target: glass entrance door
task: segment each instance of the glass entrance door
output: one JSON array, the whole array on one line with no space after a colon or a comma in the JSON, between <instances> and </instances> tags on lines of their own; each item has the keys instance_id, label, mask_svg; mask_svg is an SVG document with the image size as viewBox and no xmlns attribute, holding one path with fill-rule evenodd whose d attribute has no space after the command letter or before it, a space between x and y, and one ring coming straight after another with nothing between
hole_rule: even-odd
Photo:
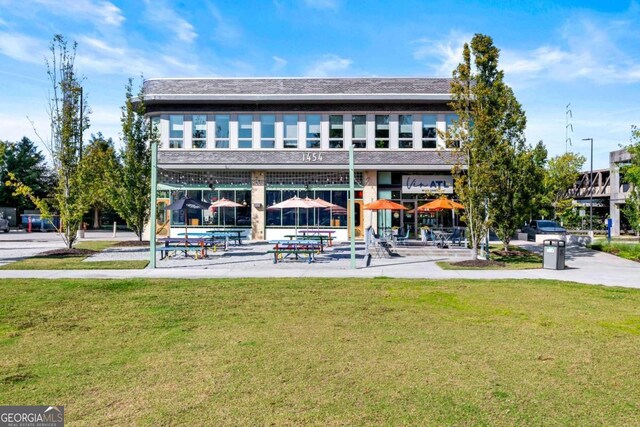
<instances>
[{"instance_id":1,"label":"glass entrance door","mask_svg":"<svg viewBox=\"0 0 640 427\"><path fill-rule=\"evenodd\" d=\"M417 224L417 216L416 212L417 202L414 200L402 200L401 204L407 208L407 210L401 211L401 223L400 227L406 234L407 227L410 232L410 237L416 236Z\"/></svg>"}]
</instances>

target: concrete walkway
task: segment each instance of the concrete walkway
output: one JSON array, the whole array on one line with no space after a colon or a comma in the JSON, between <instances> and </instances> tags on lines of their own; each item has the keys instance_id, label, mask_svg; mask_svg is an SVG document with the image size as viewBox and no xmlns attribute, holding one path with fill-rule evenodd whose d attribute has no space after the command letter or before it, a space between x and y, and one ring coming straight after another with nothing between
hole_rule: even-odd
<instances>
[{"instance_id":1,"label":"concrete walkway","mask_svg":"<svg viewBox=\"0 0 640 427\"><path fill-rule=\"evenodd\" d=\"M159 262L157 269L133 270L0 270L0 278L168 278L229 278L254 277L258 278L291 277L305 278L310 277L351 277L370 278L377 277L447 279L548 279L613 286L640 288L640 264L607 254L576 246L567 247L566 269L561 271L537 269L529 270L443 270L436 265L436 261L447 259L447 250L443 250L441 255L395 257L390 259L373 259L370 267L364 267L364 259L360 250L356 270L350 269L349 247L345 244L318 258L318 262L310 264L303 262L289 262L273 264L272 257L265 255L266 245L245 245L232 249L229 253L196 261L191 259L177 258ZM0 239L0 264L9 261L6 256L25 248L31 244L27 239ZM533 243L519 242L530 250L541 252L541 246ZM36 246L51 248L51 243L35 242ZM138 257L143 256L145 249L139 249ZM110 241L110 234L104 238Z\"/></svg>"}]
</instances>

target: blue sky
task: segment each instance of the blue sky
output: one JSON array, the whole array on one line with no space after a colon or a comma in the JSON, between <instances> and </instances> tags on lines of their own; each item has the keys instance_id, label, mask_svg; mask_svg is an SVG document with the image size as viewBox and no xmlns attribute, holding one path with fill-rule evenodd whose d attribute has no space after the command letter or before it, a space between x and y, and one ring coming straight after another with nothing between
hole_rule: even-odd
<instances>
[{"instance_id":1,"label":"blue sky","mask_svg":"<svg viewBox=\"0 0 640 427\"><path fill-rule=\"evenodd\" d=\"M631 125L640 122L640 2L478 1L403 1L321 0L187 1L143 0L130 2L97 0L0 0L0 139L16 140L25 135L37 141L28 116L42 136L47 135L48 123L46 112L49 85L44 64L51 38L58 32L78 42L77 69L86 77L85 86L92 112L90 133L100 131L118 141L120 107L127 77L185 77L222 76L448 76L460 60L462 44L476 33L490 34L501 51L501 66L528 116L527 140L532 144L542 139L553 156L565 151L565 106L570 103L573 117L572 149L589 157L589 143L580 139L594 137L594 168L608 167L608 152L628 143Z\"/></svg>"}]
</instances>

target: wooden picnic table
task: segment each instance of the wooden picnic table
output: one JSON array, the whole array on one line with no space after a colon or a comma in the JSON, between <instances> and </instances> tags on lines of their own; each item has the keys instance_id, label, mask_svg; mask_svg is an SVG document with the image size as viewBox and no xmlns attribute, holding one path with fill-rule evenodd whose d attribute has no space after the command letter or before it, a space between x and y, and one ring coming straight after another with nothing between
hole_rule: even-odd
<instances>
[{"instance_id":1,"label":"wooden picnic table","mask_svg":"<svg viewBox=\"0 0 640 427\"><path fill-rule=\"evenodd\" d=\"M313 236L317 235L319 236L326 235L326 238L328 242L328 246L331 247L332 245L332 240L334 239L333 235L336 231L335 230L327 229L306 229L302 230L297 230L304 236Z\"/></svg>"},{"instance_id":2,"label":"wooden picnic table","mask_svg":"<svg viewBox=\"0 0 640 427\"><path fill-rule=\"evenodd\" d=\"M246 230L242 229L214 229L205 231L207 234L212 235L216 237L224 237L231 240L236 241L238 245L242 245L242 238Z\"/></svg>"},{"instance_id":3,"label":"wooden picnic table","mask_svg":"<svg viewBox=\"0 0 640 427\"><path fill-rule=\"evenodd\" d=\"M155 249L161 253L161 259L164 259L171 251L178 252L183 252L187 256L188 252L195 252L196 260L198 252L200 253L202 258L207 257L207 250L212 247L215 252L217 242L209 236L195 236L191 237L171 237L159 239L159 241L164 243L164 246Z\"/></svg>"},{"instance_id":4,"label":"wooden picnic table","mask_svg":"<svg viewBox=\"0 0 640 427\"><path fill-rule=\"evenodd\" d=\"M306 240L318 242L320 243L320 252L324 252L324 247L326 242L330 242L331 237L330 236L320 235L309 235L303 236L297 235L293 234L295 235L285 235L284 237L289 239L290 240L296 239L301 240Z\"/></svg>"},{"instance_id":5,"label":"wooden picnic table","mask_svg":"<svg viewBox=\"0 0 640 427\"><path fill-rule=\"evenodd\" d=\"M319 244L317 240L312 240L306 239L302 240L291 239L289 240L273 240L268 243L274 244L273 250L269 250L266 252L274 254L274 264L277 264L279 259L284 259L290 255L294 255L296 259L299 259L299 255L307 255L307 262L310 263L315 261L315 254L321 250L321 244Z\"/></svg>"}]
</instances>

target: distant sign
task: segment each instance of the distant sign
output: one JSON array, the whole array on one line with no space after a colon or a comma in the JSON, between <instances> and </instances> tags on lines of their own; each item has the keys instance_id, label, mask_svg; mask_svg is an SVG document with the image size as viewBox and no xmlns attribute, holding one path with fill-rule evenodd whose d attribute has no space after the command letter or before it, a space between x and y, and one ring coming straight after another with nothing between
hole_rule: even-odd
<instances>
[{"instance_id":1,"label":"distant sign","mask_svg":"<svg viewBox=\"0 0 640 427\"><path fill-rule=\"evenodd\" d=\"M453 194L453 177L450 175L403 175L402 180L402 193L411 194L421 194L426 192L450 194Z\"/></svg>"}]
</instances>

